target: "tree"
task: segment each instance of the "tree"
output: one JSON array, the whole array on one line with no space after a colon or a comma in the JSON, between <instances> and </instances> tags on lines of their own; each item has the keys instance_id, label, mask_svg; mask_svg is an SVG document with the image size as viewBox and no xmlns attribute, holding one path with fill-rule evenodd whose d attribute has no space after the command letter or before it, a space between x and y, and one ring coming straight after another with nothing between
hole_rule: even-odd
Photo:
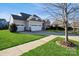
<instances>
[{"instance_id":1,"label":"tree","mask_svg":"<svg viewBox=\"0 0 79 59\"><path fill-rule=\"evenodd\" d=\"M10 32L17 32L17 28L16 23L15 25L14 23L10 25L9 28Z\"/></svg>"},{"instance_id":2,"label":"tree","mask_svg":"<svg viewBox=\"0 0 79 59\"><path fill-rule=\"evenodd\" d=\"M57 15L61 17L62 17L63 21L64 19L65 32L65 42L66 42L70 41L68 39L68 20L69 22L70 18L72 18L72 15L76 14L74 13L79 11L79 5L78 4L64 3L58 3L52 4L48 3L50 4L44 4L45 8L44 6L44 10L46 10L53 18L53 14L54 16ZM55 10L55 8L56 8L56 9ZM56 16L56 17L57 17L58 16Z\"/></svg>"},{"instance_id":3,"label":"tree","mask_svg":"<svg viewBox=\"0 0 79 59\"><path fill-rule=\"evenodd\" d=\"M4 19L0 18L0 21L6 21L6 19Z\"/></svg>"}]
</instances>

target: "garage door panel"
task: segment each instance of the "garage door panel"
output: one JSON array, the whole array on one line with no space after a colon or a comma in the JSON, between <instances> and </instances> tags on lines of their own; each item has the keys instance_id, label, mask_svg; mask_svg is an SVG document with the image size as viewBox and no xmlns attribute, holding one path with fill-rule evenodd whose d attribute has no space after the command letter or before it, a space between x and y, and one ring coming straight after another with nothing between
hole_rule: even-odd
<instances>
[{"instance_id":1,"label":"garage door panel","mask_svg":"<svg viewBox=\"0 0 79 59\"><path fill-rule=\"evenodd\" d=\"M31 31L41 31L42 30L42 26L31 26Z\"/></svg>"},{"instance_id":2,"label":"garage door panel","mask_svg":"<svg viewBox=\"0 0 79 59\"><path fill-rule=\"evenodd\" d=\"M24 31L24 26L17 26L17 31Z\"/></svg>"}]
</instances>

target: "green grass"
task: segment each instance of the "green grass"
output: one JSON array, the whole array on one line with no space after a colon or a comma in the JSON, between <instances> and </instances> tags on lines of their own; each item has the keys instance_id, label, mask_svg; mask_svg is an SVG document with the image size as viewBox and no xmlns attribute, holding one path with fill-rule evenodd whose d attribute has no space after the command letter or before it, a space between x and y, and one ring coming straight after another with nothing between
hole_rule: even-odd
<instances>
[{"instance_id":1,"label":"green grass","mask_svg":"<svg viewBox=\"0 0 79 59\"><path fill-rule=\"evenodd\" d=\"M75 47L74 49L69 48L71 49L67 48L65 48L57 45L56 42L56 41L61 40L63 40L63 38L58 37L53 40L43 45L32 50L28 52L23 54L22 56L78 56L79 54L79 47ZM74 42L75 44L79 44L79 42L73 41L71 42Z\"/></svg>"},{"instance_id":2,"label":"green grass","mask_svg":"<svg viewBox=\"0 0 79 59\"><path fill-rule=\"evenodd\" d=\"M0 30L0 50L1 50L11 47L15 46L26 43L32 41L39 39L45 36L40 35L36 35L26 34L14 33L12 33L7 30Z\"/></svg>"},{"instance_id":3,"label":"green grass","mask_svg":"<svg viewBox=\"0 0 79 59\"><path fill-rule=\"evenodd\" d=\"M72 32L75 34L79 34L79 32Z\"/></svg>"}]
</instances>

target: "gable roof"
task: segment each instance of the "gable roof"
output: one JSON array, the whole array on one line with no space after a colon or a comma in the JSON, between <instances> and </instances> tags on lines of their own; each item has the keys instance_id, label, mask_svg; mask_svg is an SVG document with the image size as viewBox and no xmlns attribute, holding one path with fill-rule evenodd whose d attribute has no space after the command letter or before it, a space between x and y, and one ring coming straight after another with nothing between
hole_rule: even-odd
<instances>
[{"instance_id":1,"label":"gable roof","mask_svg":"<svg viewBox=\"0 0 79 59\"><path fill-rule=\"evenodd\" d=\"M40 21L40 22L44 20L40 20L42 19L36 15L32 15L26 20L30 21L28 20L36 21Z\"/></svg>"},{"instance_id":2,"label":"gable roof","mask_svg":"<svg viewBox=\"0 0 79 59\"><path fill-rule=\"evenodd\" d=\"M40 20L40 17L34 14L33 16L39 18Z\"/></svg>"},{"instance_id":3,"label":"gable roof","mask_svg":"<svg viewBox=\"0 0 79 59\"><path fill-rule=\"evenodd\" d=\"M32 15L24 13L20 12L22 13L20 13L24 19L26 19L30 17Z\"/></svg>"},{"instance_id":4,"label":"gable roof","mask_svg":"<svg viewBox=\"0 0 79 59\"><path fill-rule=\"evenodd\" d=\"M14 15L12 14L13 19L20 20L27 20L30 21L28 20L38 21L42 21L40 17L36 15L32 15L24 13L19 13L22 15L20 16L18 15Z\"/></svg>"},{"instance_id":5,"label":"gable roof","mask_svg":"<svg viewBox=\"0 0 79 59\"><path fill-rule=\"evenodd\" d=\"M25 20L31 16L30 14L23 13L19 13L21 14L21 16L12 14L10 15L14 18L12 19L21 20Z\"/></svg>"},{"instance_id":6,"label":"gable roof","mask_svg":"<svg viewBox=\"0 0 79 59\"><path fill-rule=\"evenodd\" d=\"M14 14L10 15L14 18L12 19L20 20L24 20L22 16L16 15L12 15Z\"/></svg>"}]
</instances>

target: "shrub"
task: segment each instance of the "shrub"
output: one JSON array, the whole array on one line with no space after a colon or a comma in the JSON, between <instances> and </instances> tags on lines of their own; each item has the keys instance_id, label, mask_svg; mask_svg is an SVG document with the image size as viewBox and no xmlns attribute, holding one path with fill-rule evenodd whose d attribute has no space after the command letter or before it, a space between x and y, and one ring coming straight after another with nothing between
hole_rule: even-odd
<instances>
[{"instance_id":1,"label":"shrub","mask_svg":"<svg viewBox=\"0 0 79 59\"><path fill-rule=\"evenodd\" d=\"M72 27L68 27L68 30L73 30L73 28Z\"/></svg>"},{"instance_id":2,"label":"shrub","mask_svg":"<svg viewBox=\"0 0 79 59\"><path fill-rule=\"evenodd\" d=\"M46 30L50 30L48 29L57 30L64 30L64 28L62 27L55 26L57 27L49 26L51 27Z\"/></svg>"},{"instance_id":3,"label":"shrub","mask_svg":"<svg viewBox=\"0 0 79 59\"><path fill-rule=\"evenodd\" d=\"M6 26L2 25L0 28L0 30L4 30L8 29L8 25L4 25Z\"/></svg>"},{"instance_id":4,"label":"shrub","mask_svg":"<svg viewBox=\"0 0 79 59\"><path fill-rule=\"evenodd\" d=\"M9 25L8 24L4 26L3 29L5 29L5 30L9 28Z\"/></svg>"},{"instance_id":5,"label":"shrub","mask_svg":"<svg viewBox=\"0 0 79 59\"><path fill-rule=\"evenodd\" d=\"M9 27L10 32L16 32L17 31L17 27L16 24L11 24Z\"/></svg>"},{"instance_id":6,"label":"shrub","mask_svg":"<svg viewBox=\"0 0 79 59\"><path fill-rule=\"evenodd\" d=\"M51 30L49 29L56 30L66 30L62 27L55 26L57 27L50 26L50 28L45 29L47 30ZM68 30L73 30L73 28L72 27L68 27Z\"/></svg>"}]
</instances>

